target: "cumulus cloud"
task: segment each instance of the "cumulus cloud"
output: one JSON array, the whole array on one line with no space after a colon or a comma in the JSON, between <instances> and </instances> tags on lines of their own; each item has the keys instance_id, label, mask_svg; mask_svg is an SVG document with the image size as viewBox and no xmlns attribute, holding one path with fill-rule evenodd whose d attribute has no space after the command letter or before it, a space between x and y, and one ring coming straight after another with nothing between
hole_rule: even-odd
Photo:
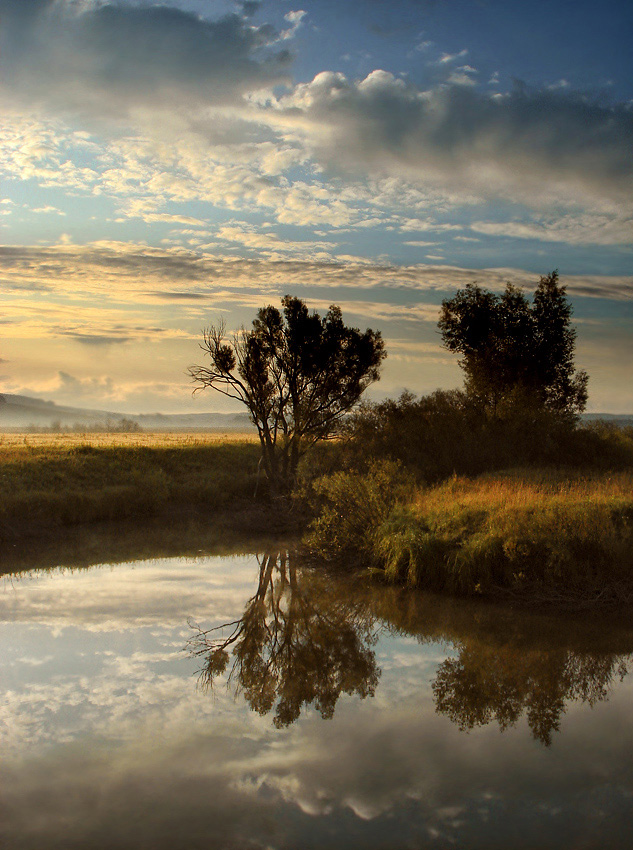
<instances>
[{"instance_id":1,"label":"cumulus cloud","mask_svg":"<svg viewBox=\"0 0 633 850\"><path fill-rule=\"evenodd\" d=\"M633 167L630 152L633 141L633 112L624 105L608 105L575 92L530 89L520 84L504 95L487 95L470 86L442 84L425 91L385 71L376 69L361 81L351 81L341 73L322 72L309 83L300 85L282 101L284 119L303 129L315 155L333 167L376 170L403 175L409 179L473 191L481 197L502 196L535 204L559 200L607 198L621 203L630 197L633 186ZM465 65L460 72L471 79L473 70Z\"/></svg>"},{"instance_id":2,"label":"cumulus cloud","mask_svg":"<svg viewBox=\"0 0 633 850\"><path fill-rule=\"evenodd\" d=\"M270 25L254 26L235 13L215 21L166 5L131 6L118 2L103 4L77 4L67 0L0 0L0 15L2 22L3 87L13 95L62 110L77 110L96 116L125 114L136 108L151 105L187 103L227 103L248 92L272 85L285 79L289 56L286 51L265 50L279 38Z\"/></svg>"}]
</instances>

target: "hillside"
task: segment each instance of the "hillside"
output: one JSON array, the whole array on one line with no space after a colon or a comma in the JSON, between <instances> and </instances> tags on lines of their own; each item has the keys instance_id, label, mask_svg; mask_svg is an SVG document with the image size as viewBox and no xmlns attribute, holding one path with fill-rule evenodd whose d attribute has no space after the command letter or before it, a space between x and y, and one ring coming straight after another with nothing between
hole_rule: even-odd
<instances>
[{"instance_id":1,"label":"hillside","mask_svg":"<svg viewBox=\"0 0 633 850\"><path fill-rule=\"evenodd\" d=\"M114 429L119 428L122 421L137 423L141 429L155 431L194 430L223 430L244 431L252 428L247 414L205 413L163 414L159 413L143 414L128 414L112 411L78 408L59 405L53 402L21 395L3 394L0 398L0 430L10 430L32 428L66 428L85 427L85 429L110 427Z\"/></svg>"}]
</instances>

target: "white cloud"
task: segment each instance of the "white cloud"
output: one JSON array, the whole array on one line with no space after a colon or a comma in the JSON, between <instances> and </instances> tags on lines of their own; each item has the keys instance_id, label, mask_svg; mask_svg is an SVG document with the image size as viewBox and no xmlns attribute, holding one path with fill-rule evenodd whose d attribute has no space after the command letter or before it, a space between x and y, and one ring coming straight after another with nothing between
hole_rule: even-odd
<instances>
[{"instance_id":1,"label":"white cloud","mask_svg":"<svg viewBox=\"0 0 633 850\"><path fill-rule=\"evenodd\" d=\"M445 65L456 61L459 59L463 58L470 52L466 49L465 49L453 54L443 53L437 62L441 65Z\"/></svg>"},{"instance_id":2,"label":"white cloud","mask_svg":"<svg viewBox=\"0 0 633 850\"><path fill-rule=\"evenodd\" d=\"M58 208L49 205L39 208L35 208L31 210L33 213L42 214L54 214L64 216L66 216L66 212Z\"/></svg>"},{"instance_id":3,"label":"white cloud","mask_svg":"<svg viewBox=\"0 0 633 850\"><path fill-rule=\"evenodd\" d=\"M284 15L284 19L291 25L288 29L282 31L280 35L280 40L288 40L294 37L297 31L300 27L307 12L302 10L298 10L296 11L291 11Z\"/></svg>"}]
</instances>

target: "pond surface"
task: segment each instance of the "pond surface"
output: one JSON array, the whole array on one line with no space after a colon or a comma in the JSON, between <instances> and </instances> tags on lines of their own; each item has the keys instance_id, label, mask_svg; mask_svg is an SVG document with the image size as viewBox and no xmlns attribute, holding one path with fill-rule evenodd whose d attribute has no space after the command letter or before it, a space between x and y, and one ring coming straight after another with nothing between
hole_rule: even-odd
<instances>
[{"instance_id":1,"label":"pond surface","mask_svg":"<svg viewBox=\"0 0 633 850\"><path fill-rule=\"evenodd\" d=\"M295 557L270 550L255 556L198 556L158 558L77 569L43 567L0 577L0 732L2 759L0 790L0 847L13 848L145 848L149 850L363 848L498 848L631 847L633 837L633 627L612 619L537 615L495 605L447 600L303 568Z\"/></svg>"}]
</instances>

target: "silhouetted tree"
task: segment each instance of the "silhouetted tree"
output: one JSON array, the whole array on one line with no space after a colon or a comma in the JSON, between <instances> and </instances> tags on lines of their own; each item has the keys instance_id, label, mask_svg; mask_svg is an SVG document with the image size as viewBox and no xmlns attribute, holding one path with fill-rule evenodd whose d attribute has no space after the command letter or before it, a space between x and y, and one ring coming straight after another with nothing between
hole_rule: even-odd
<instances>
[{"instance_id":1,"label":"silhouetted tree","mask_svg":"<svg viewBox=\"0 0 633 850\"><path fill-rule=\"evenodd\" d=\"M540 410L562 419L572 419L585 408L587 397L587 374L574 368L574 355L576 332L570 325L571 308L556 271L540 279L531 304L519 289L509 284L503 294L499 296L474 284L469 284L452 298L443 302L441 315L438 325L446 348L461 355L460 363L466 375L465 389L468 396L494 415L511 409Z\"/></svg>"},{"instance_id":2,"label":"silhouetted tree","mask_svg":"<svg viewBox=\"0 0 633 850\"><path fill-rule=\"evenodd\" d=\"M249 332L243 328L227 342L224 324L207 328L201 348L210 358L211 366L191 366L189 373L197 385L196 390L208 387L244 403L258 431L262 447L263 463L273 494L287 493L294 484L299 460L314 443L329 436L343 416L357 403L368 385L379 378L380 365L386 354L380 333L368 329L364 333L343 323L340 307L332 306L324 317L311 313L301 299L286 296L282 301L283 313L271 306L260 308Z\"/></svg>"}]
</instances>

